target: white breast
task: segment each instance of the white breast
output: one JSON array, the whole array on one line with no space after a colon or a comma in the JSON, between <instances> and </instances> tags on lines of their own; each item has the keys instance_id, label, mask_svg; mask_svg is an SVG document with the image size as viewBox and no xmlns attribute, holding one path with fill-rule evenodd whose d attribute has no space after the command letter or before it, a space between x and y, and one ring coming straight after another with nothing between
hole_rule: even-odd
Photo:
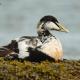
<instances>
[{"instance_id":1,"label":"white breast","mask_svg":"<svg viewBox=\"0 0 80 80\"><path fill-rule=\"evenodd\" d=\"M55 59L55 60L59 60L57 59L61 60L63 55L61 43L60 43L59 39L57 39L53 37L49 38L45 41L47 42L44 42L40 50L41 51L45 53L47 55Z\"/></svg>"}]
</instances>

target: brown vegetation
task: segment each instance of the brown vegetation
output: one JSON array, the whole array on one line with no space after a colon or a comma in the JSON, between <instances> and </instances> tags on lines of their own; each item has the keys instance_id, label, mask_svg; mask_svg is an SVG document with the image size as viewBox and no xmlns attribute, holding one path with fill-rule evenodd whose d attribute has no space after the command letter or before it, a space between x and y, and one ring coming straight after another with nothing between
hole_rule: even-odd
<instances>
[{"instance_id":1,"label":"brown vegetation","mask_svg":"<svg viewBox=\"0 0 80 80\"><path fill-rule=\"evenodd\" d=\"M48 61L36 62L32 62L24 60L24 61L13 60L9 60L5 61L4 58L0 58L0 80L80 80L80 60L65 60L61 62L57 63Z\"/></svg>"}]
</instances>

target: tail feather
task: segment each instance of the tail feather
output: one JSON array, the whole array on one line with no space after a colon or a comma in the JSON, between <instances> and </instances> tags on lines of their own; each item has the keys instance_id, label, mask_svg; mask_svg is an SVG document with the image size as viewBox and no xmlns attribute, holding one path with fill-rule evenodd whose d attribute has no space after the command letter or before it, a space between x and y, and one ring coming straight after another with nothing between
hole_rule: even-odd
<instances>
[{"instance_id":1,"label":"tail feather","mask_svg":"<svg viewBox=\"0 0 80 80\"><path fill-rule=\"evenodd\" d=\"M4 57L9 54L11 53L9 52L13 52L7 48L3 47L1 48L0 49L0 57Z\"/></svg>"},{"instance_id":2,"label":"tail feather","mask_svg":"<svg viewBox=\"0 0 80 80\"><path fill-rule=\"evenodd\" d=\"M10 54L14 52L14 53L18 53L19 52L18 48L18 44L17 44L16 40L12 40L10 44L7 45L0 48L0 57L5 57L5 56Z\"/></svg>"},{"instance_id":3,"label":"tail feather","mask_svg":"<svg viewBox=\"0 0 80 80\"><path fill-rule=\"evenodd\" d=\"M18 44L16 40L12 40L11 43L5 46L4 47L9 49L17 53L19 53L18 46Z\"/></svg>"}]
</instances>

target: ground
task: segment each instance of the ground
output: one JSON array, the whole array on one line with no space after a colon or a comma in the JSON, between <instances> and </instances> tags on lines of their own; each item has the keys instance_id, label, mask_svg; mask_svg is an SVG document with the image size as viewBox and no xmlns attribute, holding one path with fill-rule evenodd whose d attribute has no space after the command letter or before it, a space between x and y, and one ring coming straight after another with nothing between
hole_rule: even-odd
<instances>
[{"instance_id":1,"label":"ground","mask_svg":"<svg viewBox=\"0 0 80 80\"><path fill-rule=\"evenodd\" d=\"M0 80L80 80L80 60L63 60L62 62L56 63L51 61L47 61L46 59L46 61L38 62L32 62L24 60L25 61L15 60L4 60L4 58L0 58Z\"/></svg>"}]
</instances>

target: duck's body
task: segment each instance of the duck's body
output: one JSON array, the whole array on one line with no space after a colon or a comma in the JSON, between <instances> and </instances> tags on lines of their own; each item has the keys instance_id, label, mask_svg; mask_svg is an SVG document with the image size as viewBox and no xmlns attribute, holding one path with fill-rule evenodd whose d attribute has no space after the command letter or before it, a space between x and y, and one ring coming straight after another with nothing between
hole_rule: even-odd
<instances>
[{"instance_id":1,"label":"duck's body","mask_svg":"<svg viewBox=\"0 0 80 80\"><path fill-rule=\"evenodd\" d=\"M28 48L30 47L34 49L35 50L36 49L40 51L46 55L50 56L51 57L56 59L57 61L57 59L61 60L63 55L62 47L60 42L59 39L58 40L55 36L51 35L51 33L48 34L50 35L44 35L46 36L42 35L40 38L40 36L36 37L27 37L27 36L20 38L18 42L19 54L18 53L19 58L23 58L23 59L27 57L29 57L29 53Z\"/></svg>"},{"instance_id":2,"label":"duck's body","mask_svg":"<svg viewBox=\"0 0 80 80\"><path fill-rule=\"evenodd\" d=\"M62 31L67 32L68 30L61 26L55 17L51 16L44 16L40 21L37 27L37 30L38 36L34 37L26 36L19 38L13 41L16 43L14 45L13 42L7 46L4 46L5 49L5 47L12 51L13 54L15 52L18 56L18 58L22 58L23 59L30 56L30 53L29 48L32 48L35 52L36 50L41 52L41 54L44 54L56 60L61 60L63 55L62 47L60 42L59 39L58 39L49 32L49 30L51 30ZM1 55L3 53L1 52L0 52Z\"/></svg>"}]
</instances>

